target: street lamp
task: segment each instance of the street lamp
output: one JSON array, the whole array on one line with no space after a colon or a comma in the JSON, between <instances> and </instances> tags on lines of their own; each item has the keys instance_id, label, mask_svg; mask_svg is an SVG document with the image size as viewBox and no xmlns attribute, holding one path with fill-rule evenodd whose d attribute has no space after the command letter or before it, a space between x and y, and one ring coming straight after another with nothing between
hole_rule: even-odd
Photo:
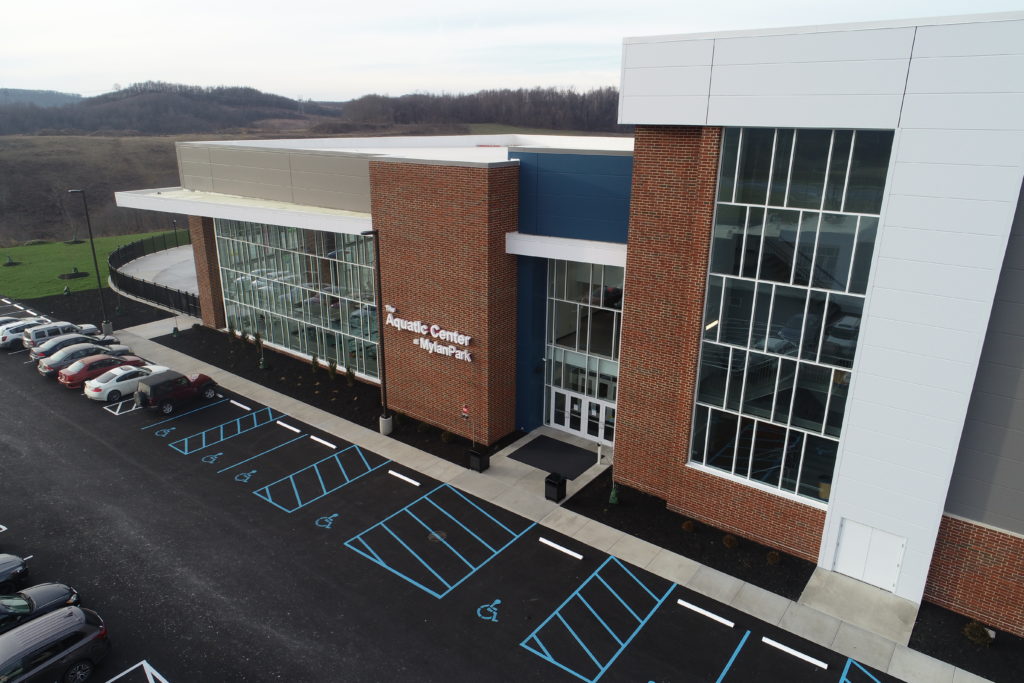
<instances>
[{"instance_id":1,"label":"street lamp","mask_svg":"<svg viewBox=\"0 0 1024 683\"><path fill-rule=\"evenodd\" d=\"M97 290L99 298L102 317L102 330L104 334L112 334L112 326L107 315L102 291L102 287L92 230L85 190L81 189L69 189L68 194L80 194L83 202L94 266L97 284Z\"/></svg>"},{"instance_id":2,"label":"street lamp","mask_svg":"<svg viewBox=\"0 0 1024 683\"><path fill-rule=\"evenodd\" d=\"M374 242L375 262L376 304L378 324L378 348L377 357L378 371L380 382L382 413L379 419L379 430L381 434L386 435L390 434L392 430L392 417L388 408L386 388L383 331L384 324L383 305L381 285L380 230L372 229L359 233L363 236L372 236Z\"/></svg>"}]
</instances>

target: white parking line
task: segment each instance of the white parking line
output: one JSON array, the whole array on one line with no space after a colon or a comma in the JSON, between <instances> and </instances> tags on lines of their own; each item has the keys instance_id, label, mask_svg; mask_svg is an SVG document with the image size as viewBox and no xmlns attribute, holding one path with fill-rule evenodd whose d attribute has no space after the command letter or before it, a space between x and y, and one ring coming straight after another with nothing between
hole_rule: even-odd
<instances>
[{"instance_id":1,"label":"white parking line","mask_svg":"<svg viewBox=\"0 0 1024 683\"><path fill-rule=\"evenodd\" d=\"M310 439L328 447L328 448L335 449L338 448L333 444L315 436L311 436Z\"/></svg>"},{"instance_id":2,"label":"white parking line","mask_svg":"<svg viewBox=\"0 0 1024 683\"><path fill-rule=\"evenodd\" d=\"M301 433L301 430L295 427L285 423L278 420L276 423L280 426L290 430L295 433Z\"/></svg>"},{"instance_id":3,"label":"white parking line","mask_svg":"<svg viewBox=\"0 0 1024 683\"><path fill-rule=\"evenodd\" d=\"M112 683L141 667L149 683L170 683L167 679L161 675L145 660L143 660L127 669L113 678L108 679L107 683Z\"/></svg>"},{"instance_id":4,"label":"white parking line","mask_svg":"<svg viewBox=\"0 0 1024 683\"><path fill-rule=\"evenodd\" d=\"M27 561L33 559L34 557L34 555L30 555L22 558L23 561Z\"/></svg>"},{"instance_id":5,"label":"white parking line","mask_svg":"<svg viewBox=\"0 0 1024 683\"><path fill-rule=\"evenodd\" d=\"M540 542L564 553L578 560L583 560L583 555L570 550L543 537L539 537Z\"/></svg>"},{"instance_id":6,"label":"white parking line","mask_svg":"<svg viewBox=\"0 0 1024 683\"><path fill-rule=\"evenodd\" d=\"M4 303L9 304L13 303L8 299L6 298L3 298L1 299Z\"/></svg>"},{"instance_id":7,"label":"white parking line","mask_svg":"<svg viewBox=\"0 0 1024 683\"><path fill-rule=\"evenodd\" d=\"M804 654L766 637L762 637L761 640L766 644L783 651L822 669L826 669L829 667L826 663Z\"/></svg>"},{"instance_id":8,"label":"white parking line","mask_svg":"<svg viewBox=\"0 0 1024 683\"><path fill-rule=\"evenodd\" d=\"M394 471L389 469L387 473L415 486L420 486L420 483L406 476Z\"/></svg>"},{"instance_id":9,"label":"white parking line","mask_svg":"<svg viewBox=\"0 0 1024 683\"><path fill-rule=\"evenodd\" d=\"M234 400L230 400L230 403L247 411L251 411L251 408Z\"/></svg>"},{"instance_id":10,"label":"white parking line","mask_svg":"<svg viewBox=\"0 0 1024 683\"><path fill-rule=\"evenodd\" d=\"M22 306L18 304L14 304L15 308L17 308L20 310L25 310L25 307Z\"/></svg>"},{"instance_id":11,"label":"white parking line","mask_svg":"<svg viewBox=\"0 0 1024 683\"><path fill-rule=\"evenodd\" d=\"M2 525L0 525L0 533L6 532L8 528L6 526Z\"/></svg>"},{"instance_id":12,"label":"white parking line","mask_svg":"<svg viewBox=\"0 0 1024 683\"><path fill-rule=\"evenodd\" d=\"M703 609L697 606L678 598L677 603L680 605L725 625L730 628L734 628L734 622L730 621L711 612Z\"/></svg>"},{"instance_id":13,"label":"white parking line","mask_svg":"<svg viewBox=\"0 0 1024 683\"><path fill-rule=\"evenodd\" d=\"M13 355L21 353L24 353L29 351L30 350L26 348L22 348L22 349L17 351L9 352L8 355Z\"/></svg>"}]
</instances>

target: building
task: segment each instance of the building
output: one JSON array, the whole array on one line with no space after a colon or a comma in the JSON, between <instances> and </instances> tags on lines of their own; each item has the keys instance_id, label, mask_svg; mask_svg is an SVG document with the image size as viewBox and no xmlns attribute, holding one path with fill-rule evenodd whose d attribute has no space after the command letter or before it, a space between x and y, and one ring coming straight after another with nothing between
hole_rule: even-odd
<instances>
[{"instance_id":1,"label":"building","mask_svg":"<svg viewBox=\"0 0 1024 683\"><path fill-rule=\"evenodd\" d=\"M665 499L672 510L797 555L918 604L923 598L1024 636L1024 211L1024 13L912 21L625 39L619 122L636 125L634 139L512 136L178 143L181 187L117 193L120 206L190 214L205 324L260 332L268 344L345 365L372 382L382 340L390 401L395 410L489 444L514 430L547 424L615 447L615 479ZM382 298L374 293L373 235L380 239ZM388 315L383 332L374 323L380 302Z\"/></svg>"}]
</instances>

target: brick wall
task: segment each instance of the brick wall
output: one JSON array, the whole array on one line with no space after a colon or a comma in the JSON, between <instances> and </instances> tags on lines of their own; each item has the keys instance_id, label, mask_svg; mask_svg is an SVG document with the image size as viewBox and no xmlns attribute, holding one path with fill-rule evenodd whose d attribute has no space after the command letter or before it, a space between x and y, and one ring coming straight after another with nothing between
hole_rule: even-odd
<instances>
[{"instance_id":1,"label":"brick wall","mask_svg":"<svg viewBox=\"0 0 1024 683\"><path fill-rule=\"evenodd\" d=\"M202 321L204 325L218 329L226 328L226 322L214 232L213 218L198 216L189 216L189 229L193 249Z\"/></svg>"},{"instance_id":2,"label":"brick wall","mask_svg":"<svg viewBox=\"0 0 1024 683\"><path fill-rule=\"evenodd\" d=\"M372 222L381 235L382 303L395 307L397 317L434 324L472 336L468 349L472 352L472 363L430 353L412 344L419 334L386 326L383 335L389 403L392 409L488 445L514 430L516 333L516 257L505 253L505 233L516 230L518 205L518 167L513 165L487 168L388 162L370 162ZM462 405L469 406L470 419L461 418Z\"/></svg>"},{"instance_id":3,"label":"brick wall","mask_svg":"<svg viewBox=\"0 0 1024 683\"><path fill-rule=\"evenodd\" d=\"M824 511L686 467L702 327L703 308L713 217L721 129L715 128L670 126L636 126L621 351L614 476L617 481L665 499L669 509L816 562L825 516Z\"/></svg>"},{"instance_id":4,"label":"brick wall","mask_svg":"<svg viewBox=\"0 0 1024 683\"><path fill-rule=\"evenodd\" d=\"M943 516L940 526L923 599L943 607L976 619L993 628L1024 637L1024 538L949 516Z\"/></svg>"}]
</instances>

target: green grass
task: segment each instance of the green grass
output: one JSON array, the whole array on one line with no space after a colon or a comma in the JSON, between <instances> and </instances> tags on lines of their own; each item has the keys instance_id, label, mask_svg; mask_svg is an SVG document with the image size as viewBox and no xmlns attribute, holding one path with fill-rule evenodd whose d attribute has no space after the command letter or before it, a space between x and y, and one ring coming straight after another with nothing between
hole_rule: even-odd
<instances>
[{"instance_id":1,"label":"green grass","mask_svg":"<svg viewBox=\"0 0 1024 683\"><path fill-rule=\"evenodd\" d=\"M29 299L48 296L62 293L66 285L72 292L95 289L96 281L89 241L87 239L80 244L70 245L61 242L4 248L0 248L0 264L5 263L8 256L21 265L10 267L0 266L0 295L18 299ZM110 253L119 246L150 236L170 233L170 231L95 238L96 253L102 284L107 287L107 258ZM76 266L80 272L87 272L90 276L66 280L58 279L59 274L72 272Z\"/></svg>"}]
</instances>

